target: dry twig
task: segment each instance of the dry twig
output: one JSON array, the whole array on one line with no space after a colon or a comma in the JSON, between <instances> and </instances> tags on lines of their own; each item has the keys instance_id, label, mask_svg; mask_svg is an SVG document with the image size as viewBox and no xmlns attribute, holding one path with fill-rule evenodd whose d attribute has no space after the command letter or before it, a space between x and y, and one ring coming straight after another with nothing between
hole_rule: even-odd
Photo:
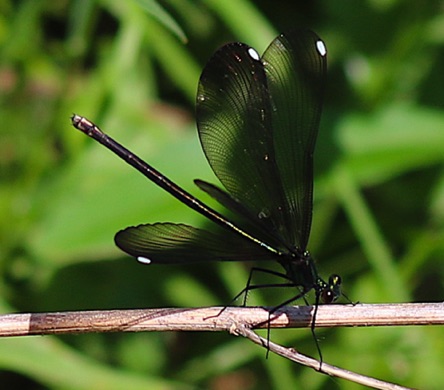
<instances>
[{"instance_id":1,"label":"dry twig","mask_svg":"<svg viewBox=\"0 0 444 390\"><path fill-rule=\"evenodd\" d=\"M261 337L251 330L242 325L233 325L232 332L243 336L249 339L255 343L262 346L268 350L288 359L305 366L310 367L321 373L352 381L356 383L377 389L386 390L409 390L408 388L373 378L359 374L325 363L320 364L320 362L314 359L308 357L298 352L292 348L286 348L280 345L276 344Z\"/></svg>"},{"instance_id":2,"label":"dry twig","mask_svg":"<svg viewBox=\"0 0 444 390\"><path fill-rule=\"evenodd\" d=\"M0 337L103 332L177 331L226 331L243 336L279 355L327 374L339 377L379 389L405 389L404 387L384 382L323 363L320 371L320 363L295 351L265 340L251 330L255 328L266 328L271 308L263 307L211 307L207 308L177 308L87 311L46 313L10 314L0 316ZM323 305L319 306L316 319L316 327L363 326L444 325L444 303L409 303L407 304L396 304ZM310 327L314 306L295 306L282 308L271 315L270 328L291 328Z\"/></svg>"},{"instance_id":3,"label":"dry twig","mask_svg":"<svg viewBox=\"0 0 444 390\"><path fill-rule=\"evenodd\" d=\"M167 331L228 331L234 322L250 328L266 328L270 307L209 307L207 308L172 308L150 309L82 311L43 313L11 314L0 316L0 337L77 333L112 332ZM444 325L444 303L408 303L406 304L393 304L323 305L319 306L316 321L316 327L371 326L440 325ZM283 308L273 313L270 328L294 328L309 327L312 320L313 306L292 306Z\"/></svg>"}]
</instances>

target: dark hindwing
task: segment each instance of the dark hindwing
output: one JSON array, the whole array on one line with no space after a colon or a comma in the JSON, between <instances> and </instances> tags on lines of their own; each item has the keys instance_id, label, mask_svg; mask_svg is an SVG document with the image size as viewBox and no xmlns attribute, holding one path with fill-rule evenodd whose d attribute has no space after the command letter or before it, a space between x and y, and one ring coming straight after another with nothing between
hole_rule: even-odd
<instances>
[{"instance_id":1,"label":"dark hindwing","mask_svg":"<svg viewBox=\"0 0 444 390\"><path fill-rule=\"evenodd\" d=\"M322 89L326 60L316 49L316 41L320 39L313 33L306 30L278 36L270 45L260 60L252 47L239 43L228 44L219 49L209 61L200 78L197 99L197 124L202 147L213 170L230 195L247 209L250 220L259 227L261 238L268 243L277 244L279 250L288 250L295 246L304 250L307 244L311 224L313 173L313 151L320 119Z\"/></svg>"},{"instance_id":2,"label":"dark hindwing","mask_svg":"<svg viewBox=\"0 0 444 390\"><path fill-rule=\"evenodd\" d=\"M212 232L183 224L165 223L156 223L154 224L146 224L127 228L118 232L115 237L115 244L125 252L135 257L143 257L149 259L154 263L175 264L210 261L238 261L261 260L272 260L273 256L268 250L228 230L222 229Z\"/></svg>"},{"instance_id":3,"label":"dark hindwing","mask_svg":"<svg viewBox=\"0 0 444 390\"><path fill-rule=\"evenodd\" d=\"M272 111L273 137L277 163L285 198L286 231L290 234L289 241L298 245L301 250L305 250L308 242L311 227L313 192L313 155L320 122L322 107L327 66L326 54L320 51L326 49L321 39L312 31L295 31L295 32L278 36L267 49L262 57L267 77L268 87L273 107Z\"/></svg>"}]
</instances>

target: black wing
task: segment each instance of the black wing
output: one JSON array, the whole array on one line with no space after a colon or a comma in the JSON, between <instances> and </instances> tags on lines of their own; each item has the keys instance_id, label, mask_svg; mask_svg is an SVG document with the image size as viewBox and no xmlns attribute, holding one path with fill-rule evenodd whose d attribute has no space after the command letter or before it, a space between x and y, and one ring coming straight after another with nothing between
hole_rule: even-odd
<instances>
[{"instance_id":1,"label":"black wing","mask_svg":"<svg viewBox=\"0 0 444 390\"><path fill-rule=\"evenodd\" d=\"M222 205L233 213L243 217L243 220L238 222L241 223L244 230L254 237L266 243L273 248L278 248L282 247L282 241L280 237L277 238L275 234L270 233L270 226L264 223L257 223L258 219L257 216L252 214L250 210L243 205L239 200L234 198L229 194L220 188L212 184L196 178L194 181L197 186L219 202Z\"/></svg>"},{"instance_id":2,"label":"black wing","mask_svg":"<svg viewBox=\"0 0 444 390\"><path fill-rule=\"evenodd\" d=\"M217 51L207 64L201 76L197 96L197 123L202 146L212 168L231 196L243 204L262 232L266 226L270 236L268 242L279 240L283 247L290 249L295 246L305 250L311 226L313 174L313 154L320 118L326 63L325 47L317 35L309 31L296 31L278 36L270 45L261 59L250 46L239 43L228 44Z\"/></svg>"},{"instance_id":3,"label":"black wing","mask_svg":"<svg viewBox=\"0 0 444 390\"><path fill-rule=\"evenodd\" d=\"M273 255L266 249L238 235L226 230L212 232L183 224L165 223L155 223L129 227L118 232L115 237L115 244L125 252L146 262L147 258L151 263L174 264L208 261L237 261L260 260L271 260Z\"/></svg>"}]
</instances>

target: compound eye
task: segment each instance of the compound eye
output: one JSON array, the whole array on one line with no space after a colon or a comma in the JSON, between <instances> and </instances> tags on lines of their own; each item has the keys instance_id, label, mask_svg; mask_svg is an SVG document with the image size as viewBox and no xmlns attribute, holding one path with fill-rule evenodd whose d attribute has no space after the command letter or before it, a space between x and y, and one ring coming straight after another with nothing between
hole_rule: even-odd
<instances>
[{"instance_id":1,"label":"compound eye","mask_svg":"<svg viewBox=\"0 0 444 390\"><path fill-rule=\"evenodd\" d=\"M329 278L329 283L328 283L330 288L337 286L340 286L342 283L342 279L339 275L335 274L331 274Z\"/></svg>"}]
</instances>

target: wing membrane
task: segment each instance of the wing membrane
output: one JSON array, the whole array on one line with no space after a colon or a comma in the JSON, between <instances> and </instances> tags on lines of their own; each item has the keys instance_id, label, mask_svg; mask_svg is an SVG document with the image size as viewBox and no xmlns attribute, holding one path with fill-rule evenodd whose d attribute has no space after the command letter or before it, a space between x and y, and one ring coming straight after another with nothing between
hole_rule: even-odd
<instances>
[{"instance_id":1,"label":"wing membrane","mask_svg":"<svg viewBox=\"0 0 444 390\"><path fill-rule=\"evenodd\" d=\"M313 173L313 153L319 122L322 99L322 88L327 59L317 49L318 36L310 31L299 31L278 36L269 46L261 59L249 46L239 43L229 44L219 49L207 64L200 79L197 98L197 123L202 147L213 170L233 198L239 200L263 229L266 225L274 240L281 243L280 249L298 247L305 251L311 225Z\"/></svg>"},{"instance_id":2,"label":"wing membrane","mask_svg":"<svg viewBox=\"0 0 444 390\"><path fill-rule=\"evenodd\" d=\"M209 61L202 73L199 83L196 108L198 130L203 149L213 170L230 194L247 208L258 224L267 225L267 229L278 238L285 232L280 231L284 224L283 208L285 199L279 180L271 130L271 109L264 67L257 54L249 46L239 43L231 43L219 49Z\"/></svg>"},{"instance_id":3,"label":"wing membrane","mask_svg":"<svg viewBox=\"0 0 444 390\"><path fill-rule=\"evenodd\" d=\"M213 232L183 224L165 223L157 223L153 224L146 224L127 228L118 232L115 237L115 242L118 247L131 256L149 258L153 263L176 264L209 261L238 261L261 260L272 260L270 252L240 236L224 230Z\"/></svg>"},{"instance_id":4,"label":"wing membrane","mask_svg":"<svg viewBox=\"0 0 444 390\"><path fill-rule=\"evenodd\" d=\"M243 222L246 222L244 227L242 223L243 228L255 237L267 243L273 247L279 247L280 241L276 239L275 234L270 234L269 227L263 224L258 224L258 220L257 216L252 214L250 210L245 207L242 203L220 188L212 184L196 178L194 181L197 186L215 199L228 210L237 215L243 217Z\"/></svg>"},{"instance_id":5,"label":"wing membrane","mask_svg":"<svg viewBox=\"0 0 444 390\"><path fill-rule=\"evenodd\" d=\"M282 34L275 39L267 49L262 57L265 69L272 106L272 129L278 167L286 199L286 213L289 217L286 228L293 233L292 241L305 250L308 240L311 226L312 212L313 182L313 154L320 121L325 81L326 67L326 58L325 47L319 37L311 31L298 31L292 34Z\"/></svg>"}]
</instances>

